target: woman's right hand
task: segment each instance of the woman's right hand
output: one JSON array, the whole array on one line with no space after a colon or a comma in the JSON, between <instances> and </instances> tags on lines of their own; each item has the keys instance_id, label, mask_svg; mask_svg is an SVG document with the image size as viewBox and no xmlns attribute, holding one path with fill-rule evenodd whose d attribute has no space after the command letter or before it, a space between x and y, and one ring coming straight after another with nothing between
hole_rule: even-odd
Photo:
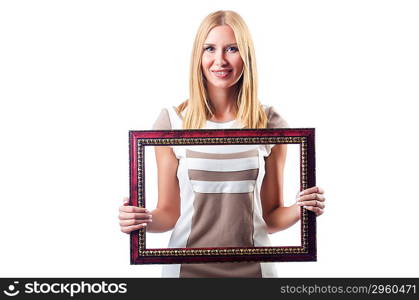
<instances>
[{"instance_id":1,"label":"woman's right hand","mask_svg":"<svg viewBox=\"0 0 419 300\"><path fill-rule=\"evenodd\" d=\"M129 200L126 196L123 200L123 205L119 207L119 219L120 227L121 231L127 234L135 230L141 229L146 227L148 223L152 222L152 215L147 209L134 206L128 206Z\"/></svg>"}]
</instances>

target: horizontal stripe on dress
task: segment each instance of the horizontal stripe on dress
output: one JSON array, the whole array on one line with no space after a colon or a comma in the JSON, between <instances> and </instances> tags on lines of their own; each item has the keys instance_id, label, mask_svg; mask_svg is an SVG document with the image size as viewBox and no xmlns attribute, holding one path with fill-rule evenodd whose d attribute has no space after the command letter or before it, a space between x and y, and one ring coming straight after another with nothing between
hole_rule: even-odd
<instances>
[{"instance_id":1,"label":"horizontal stripe on dress","mask_svg":"<svg viewBox=\"0 0 419 300\"><path fill-rule=\"evenodd\" d=\"M250 157L248 158L244 158L221 160L211 159L191 158L187 158L188 169L202 170L211 171L239 171L259 168L259 160L255 157Z\"/></svg>"},{"instance_id":2,"label":"horizontal stripe on dress","mask_svg":"<svg viewBox=\"0 0 419 300\"><path fill-rule=\"evenodd\" d=\"M233 185L231 182L219 181L201 181L191 180L192 187L195 192L204 193L246 193L253 192L255 184L255 180L251 180L235 181Z\"/></svg>"},{"instance_id":3,"label":"horizontal stripe on dress","mask_svg":"<svg viewBox=\"0 0 419 300\"><path fill-rule=\"evenodd\" d=\"M252 157L257 157L258 155L258 151L257 149L253 149L241 152L229 153L211 153L195 151L188 149L186 151L186 157L191 158L213 159L234 159Z\"/></svg>"},{"instance_id":4,"label":"horizontal stripe on dress","mask_svg":"<svg viewBox=\"0 0 419 300\"><path fill-rule=\"evenodd\" d=\"M235 153L244 152L250 150L258 150L260 147L260 145L255 145L251 144L247 145L239 144L225 144L221 145L196 145L180 146L193 151L207 153L226 153L224 154L231 153Z\"/></svg>"},{"instance_id":5,"label":"horizontal stripe on dress","mask_svg":"<svg viewBox=\"0 0 419 300\"><path fill-rule=\"evenodd\" d=\"M230 181L251 180L255 180L258 175L259 169L252 169L240 171L228 172L222 172L210 171L200 170L188 169L188 173L190 180L203 181Z\"/></svg>"}]
</instances>

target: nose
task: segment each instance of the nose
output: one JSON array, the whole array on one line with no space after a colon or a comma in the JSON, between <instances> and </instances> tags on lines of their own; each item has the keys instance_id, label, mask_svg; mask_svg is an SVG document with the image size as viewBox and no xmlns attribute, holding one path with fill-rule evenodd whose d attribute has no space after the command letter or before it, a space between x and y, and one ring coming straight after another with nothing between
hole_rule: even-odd
<instances>
[{"instance_id":1,"label":"nose","mask_svg":"<svg viewBox=\"0 0 419 300\"><path fill-rule=\"evenodd\" d=\"M214 61L215 65L219 66L223 66L227 64L227 62L225 58L225 52L220 49L221 50L217 50L215 54Z\"/></svg>"}]
</instances>

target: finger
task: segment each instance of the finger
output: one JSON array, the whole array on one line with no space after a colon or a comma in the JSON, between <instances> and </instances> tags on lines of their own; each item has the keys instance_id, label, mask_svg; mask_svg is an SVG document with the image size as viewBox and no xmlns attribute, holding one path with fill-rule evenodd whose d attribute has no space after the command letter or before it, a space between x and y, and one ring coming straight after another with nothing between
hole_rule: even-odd
<instances>
[{"instance_id":1,"label":"finger","mask_svg":"<svg viewBox=\"0 0 419 300\"><path fill-rule=\"evenodd\" d=\"M125 206L129 205L129 198L128 197L124 197L123 200L123 205Z\"/></svg>"},{"instance_id":2,"label":"finger","mask_svg":"<svg viewBox=\"0 0 419 300\"><path fill-rule=\"evenodd\" d=\"M124 219L119 222L121 227L131 226L132 225L136 225L144 223L150 223L152 222L152 218L147 218L149 219Z\"/></svg>"},{"instance_id":3,"label":"finger","mask_svg":"<svg viewBox=\"0 0 419 300\"><path fill-rule=\"evenodd\" d=\"M147 223L143 223L141 224L134 225L130 226L127 226L121 227L121 231L125 233L129 233L136 230L143 228L145 228L147 225Z\"/></svg>"},{"instance_id":4,"label":"finger","mask_svg":"<svg viewBox=\"0 0 419 300\"><path fill-rule=\"evenodd\" d=\"M119 209L120 212L135 213L148 213L149 211L145 208L143 208L135 206L120 206Z\"/></svg>"},{"instance_id":5,"label":"finger","mask_svg":"<svg viewBox=\"0 0 419 300\"><path fill-rule=\"evenodd\" d=\"M320 215L324 212L323 211L321 208L317 207L308 206L304 206L304 208L315 213L317 217L318 216Z\"/></svg>"},{"instance_id":6,"label":"finger","mask_svg":"<svg viewBox=\"0 0 419 300\"><path fill-rule=\"evenodd\" d=\"M132 219L145 220L152 219L151 214L143 213L134 213L120 212L119 217L120 220L128 220Z\"/></svg>"},{"instance_id":7,"label":"finger","mask_svg":"<svg viewBox=\"0 0 419 300\"><path fill-rule=\"evenodd\" d=\"M120 212L118 217L119 217L120 220L132 220L136 219L141 220L147 220L153 218L149 215L151 214L143 213L134 213Z\"/></svg>"},{"instance_id":8,"label":"finger","mask_svg":"<svg viewBox=\"0 0 419 300\"><path fill-rule=\"evenodd\" d=\"M297 202L297 205L302 206L307 206L318 207L322 209L325 207L325 204L322 202L315 200L310 200L312 201L307 201Z\"/></svg>"},{"instance_id":9,"label":"finger","mask_svg":"<svg viewBox=\"0 0 419 300\"><path fill-rule=\"evenodd\" d=\"M312 200L317 200L321 202L323 202L325 201L325 197L323 195L315 193L312 194L301 196L298 198L297 197L297 202Z\"/></svg>"},{"instance_id":10,"label":"finger","mask_svg":"<svg viewBox=\"0 0 419 300\"><path fill-rule=\"evenodd\" d=\"M315 193L323 194L324 192L325 191L321 188L316 186L309 188L302 191L301 191L299 195L301 196L304 195Z\"/></svg>"}]
</instances>

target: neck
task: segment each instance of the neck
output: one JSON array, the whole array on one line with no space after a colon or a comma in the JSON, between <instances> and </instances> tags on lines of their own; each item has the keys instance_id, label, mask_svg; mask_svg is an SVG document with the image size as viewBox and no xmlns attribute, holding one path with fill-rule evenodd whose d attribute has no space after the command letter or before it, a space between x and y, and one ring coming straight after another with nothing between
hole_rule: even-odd
<instances>
[{"instance_id":1,"label":"neck","mask_svg":"<svg viewBox=\"0 0 419 300\"><path fill-rule=\"evenodd\" d=\"M207 87L208 94L214 115L210 120L217 121L221 121L219 122L228 121L234 119L236 115L236 105L238 92L236 86L231 87L226 89L227 88L219 88L211 86Z\"/></svg>"}]
</instances>

